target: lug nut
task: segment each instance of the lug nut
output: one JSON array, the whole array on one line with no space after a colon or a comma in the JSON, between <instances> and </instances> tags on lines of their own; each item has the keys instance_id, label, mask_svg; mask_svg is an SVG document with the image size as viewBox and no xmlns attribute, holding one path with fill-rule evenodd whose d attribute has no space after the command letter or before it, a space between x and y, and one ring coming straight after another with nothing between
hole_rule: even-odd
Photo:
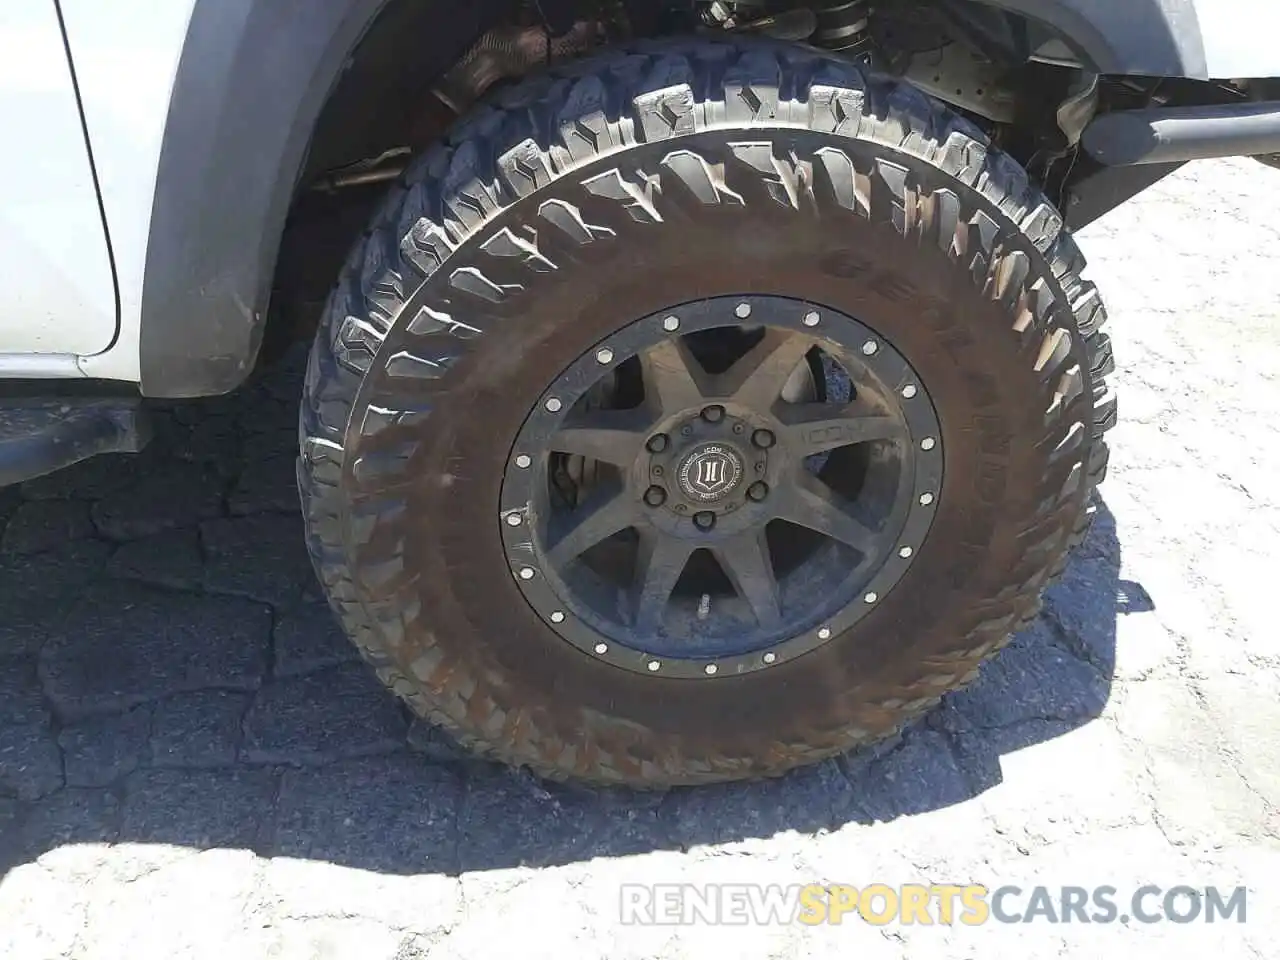
<instances>
[{"instance_id":1,"label":"lug nut","mask_svg":"<svg viewBox=\"0 0 1280 960\"><path fill-rule=\"evenodd\" d=\"M657 434L648 439L646 445L646 449L652 453L661 453L667 448L669 440L665 434Z\"/></svg>"},{"instance_id":2,"label":"lug nut","mask_svg":"<svg viewBox=\"0 0 1280 960\"><path fill-rule=\"evenodd\" d=\"M660 486L655 485L649 487L644 494L644 499L645 503L652 507L659 507L664 503L667 497L666 491Z\"/></svg>"},{"instance_id":3,"label":"lug nut","mask_svg":"<svg viewBox=\"0 0 1280 960\"><path fill-rule=\"evenodd\" d=\"M756 446L762 449L768 449L775 445L776 439L774 435L771 431L763 429L758 429L752 433L752 443Z\"/></svg>"},{"instance_id":4,"label":"lug nut","mask_svg":"<svg viewBox=\"0 0 1280 960\"><path fill-rule=\"evenodd\" d=\"M725 412L724 407L717 405L713 405L706 408L702 411L702 418L709 423L718 423L724 418Z\"/></svg>"},{"instance_id":5,"label":"lug nut","mask_svg":"<svg viewBox=\"0 0 1280 960\"><path fill-rule=\"evenodd\" d=\"M756 481L748 487L747 494L750 499L757 502L763 501L767 496L769 492L768 485L762 481Z\"/></svg>"},{"instance_id":6,"label":"lug nut","mask_svg":"<svg viewBox=\"0 0 1280 960\"><path fill-rule=\"evenodd\" d=\"M705 531L712 529L715 524L715 514L707 511L703 511L696 514L693 519L695 526L699 529Z\"/></svg>"}]
</instances>

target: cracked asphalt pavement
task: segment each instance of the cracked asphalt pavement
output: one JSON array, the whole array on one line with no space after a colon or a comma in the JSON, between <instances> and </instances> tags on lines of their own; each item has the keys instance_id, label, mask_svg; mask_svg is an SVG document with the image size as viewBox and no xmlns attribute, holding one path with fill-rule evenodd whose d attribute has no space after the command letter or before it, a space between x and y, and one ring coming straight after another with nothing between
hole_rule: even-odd
<instances>
[{"instance_id":1,"label":"cracked asphalt pavement","mask_svg":"<svg viewBox=\"0 0 1280 960\"><path fill-rule=\"evenodd\" d=\"M1096 526L1034 623L977 680L895 741L770 782L648 794L551 786L463 756L442 736L410 718L355 658L323 603L303 549L292 469L301 351L236 396L163 408L152 447L139 457L100 458L0 494L0 958L255 958L706 957L1094 957L1103 949L1142 958L1210 951L1226 957L1275 957L1280 928L1280 644L1273 591L1280 563L1280 171L1239 160L1191 165L1080 235L1111 310L1122 412ZM1246 924L895 926L619 926L620 884L676 882L958 883L1249 887Z\"/></svg>"}]
</instances>

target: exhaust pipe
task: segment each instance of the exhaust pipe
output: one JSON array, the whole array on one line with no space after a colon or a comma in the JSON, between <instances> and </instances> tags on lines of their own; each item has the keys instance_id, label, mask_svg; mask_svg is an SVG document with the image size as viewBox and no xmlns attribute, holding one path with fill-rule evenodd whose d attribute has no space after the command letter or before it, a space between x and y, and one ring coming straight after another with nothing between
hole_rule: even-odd
<instances>
[{"instance_id":1,"label":"exhaust pipe","mask_svg":"<svg viewBox=\"0 0 1280 960\"><path fill-rule=\"evenodd\" d=\"M1280 100L1216 105L1118 111L1097 116L1084 130L1082 141L1086 151L1095 159L1106 166L1131 166L1239 156L1254 156L1280 152Z\"/></svg>"}]
</instances>

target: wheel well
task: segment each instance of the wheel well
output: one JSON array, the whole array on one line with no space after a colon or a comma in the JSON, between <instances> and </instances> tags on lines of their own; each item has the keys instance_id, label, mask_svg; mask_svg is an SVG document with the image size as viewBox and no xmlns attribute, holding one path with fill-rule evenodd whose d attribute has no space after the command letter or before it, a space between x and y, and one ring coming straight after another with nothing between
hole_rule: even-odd
<instances>
[{"instance_id":1,"label":"wheel well","mask_svg":"<svg viewBox=\"0 0 1280 960\"><path fill-rule=\"evenodd\" d=\"M1069 153L1084 122L1109 103L1105 88L1098 102L1089 86L1107 63L1143 64L1144 41L1170 25L1164 13L1147 26L1136 17L1101 48L1086 28L1114 20L1120 7L1159 12L1190 0L981 0L478 0L459 6L440 0L334 0L302 6L263 0L196 0L172 95L154 201L141 309L140 364L142 393L163 398L227 392L243 381L265 341L269 352L315 322L306 308L286 317L292 305L319 302L365 216L403 156L432 141L493 83L514 81L531 69L630 37L652 37L732 30L802 41L908 81L968 114L1057 198L1066 188L1051 168L1078 170ZM1083 21L1073 49L1044 24L1072 27L1071 15ZM1149 99L1155 88L1138 81L1115 102ZM1117 61L1116 43L1138 58ZM1101 53L1092 59L1076 56L1092 46ZM1072 107L1071 124L1061 122L1062 107Z\"/></svg>"},{"instance_id":2,"label":"wheel well","mask_svg":"<svg viewBox=\"0 0 1280 960\"><path fill-rule=\"evenodd\" d=\"M474 67L478 49L491 55L488 72L472 69L468 81L502 82L540 65L539 51L549 60L576 56L623 38L722 29L770 33L754 25L780 12L810 11L812 21L803 39L902 78L961 111L987 130L995 143L1022 163L1056 200L1066 201L1070 179L1094 172L1077 163L1074 148L1083 127L1099 110L1146 103L1153 85L1099 77L1116 62L1115 44L1135 43L1135 25L1113 37L1098 37L1096 25L1110 17L1089 0L769 0L732 0L716 4L701 0L483 0L472 8L471 28L462 44L425 43L441 26L440 6L420 0L389 0L350 56L313 129L305 165L299 176L279 252L264 346L268 357L312 331L331 282L384 190L409 155L432 143L484 88L458 101L450 84L459 62ZM1142 29L1158 31L1168 26L1162 19ZM612 15L622 22L616 31L605 26ZM551 39L556 24L563 39Z\"/></svg>"},{"instance_id":3,"label":"wheel well","mask_svg":"<svg viewBox=\"0 0 1280 960\"><path fill-rule=\"evenodd\" d=\"M431 87L487 28L501 21L513 5L507 0L477 0L473 23L462 41L424 55L423 37L430 37L442 14L440 5L419 0L388 0L351 54L337 83L329 92L313 130L304 165L298 175L276 261L270 305L259 363L269 363L298 340L311 337L329 290L349 249L364 229L385 189L385 181L375 173L364 183L345 183L339 192L323 185L337 172L352 177L379 157L427 144L440 135L453 117L430 93Z\"/></svg>"}]
</instances>

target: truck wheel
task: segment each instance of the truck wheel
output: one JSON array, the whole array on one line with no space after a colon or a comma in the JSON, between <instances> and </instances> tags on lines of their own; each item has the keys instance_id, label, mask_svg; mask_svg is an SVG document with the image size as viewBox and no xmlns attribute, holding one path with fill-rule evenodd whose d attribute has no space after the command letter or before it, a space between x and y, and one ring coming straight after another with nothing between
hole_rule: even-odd
<instances>
[{"instance_id":1,"label":"truck wheel","mask_svg":"<svg viewBox=\"0 0 1280 960\"><path fill-rule=\"evenodd\" d=\"M1041 591L1088 526L1090 493L1103 474L1114 403L1102 380L1112 365L1100 302L1056 210L974 127L913 89L800 47L700 39L612 53L521 84L475 112L411 167L344 268L310 359L301 416L300 483L312 559L346 631L391 689L471 749L549 777L661 787L775 774L886 736L967 681L1037 609Z\"/></svg>"}]
</instances>

